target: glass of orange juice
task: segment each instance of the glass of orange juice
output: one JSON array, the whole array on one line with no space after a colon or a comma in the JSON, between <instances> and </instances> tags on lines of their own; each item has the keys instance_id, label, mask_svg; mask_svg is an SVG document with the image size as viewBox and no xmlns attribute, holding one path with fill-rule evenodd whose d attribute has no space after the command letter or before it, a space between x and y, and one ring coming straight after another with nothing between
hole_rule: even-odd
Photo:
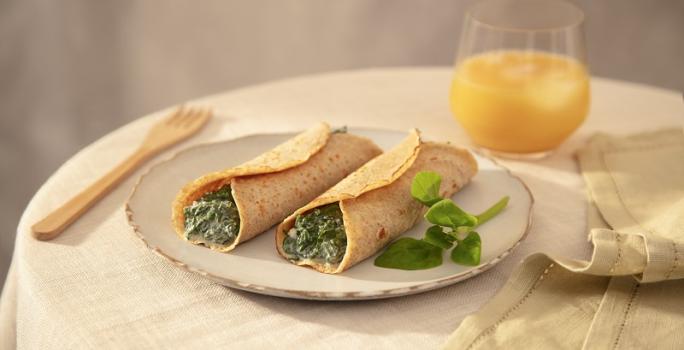
<instances>
[{"instance_id":1,"label":"glass of orange juice","mask_svg":"<svg viewBox=\"0 0 684 350\"><path fill-rule=\"evenodd\" d=\"M585 120L589 106L589 75L585 60L585 49L583 29L584 13L574 5L562 0L484 0L471 7L467 13L456 60L455 73L450 92L450 105L455 117L475 144L484 151L501 157L532 159L546 156L561 144Z\"/></svg>"}]
</instances>

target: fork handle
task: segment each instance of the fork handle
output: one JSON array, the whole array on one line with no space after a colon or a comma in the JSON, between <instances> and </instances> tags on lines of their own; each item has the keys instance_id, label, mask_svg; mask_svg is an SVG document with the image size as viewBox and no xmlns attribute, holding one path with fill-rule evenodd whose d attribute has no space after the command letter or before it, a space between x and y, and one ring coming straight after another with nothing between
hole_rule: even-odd
<instances>
[{"instance_id":1,"label":"fork handle","mask_svg":"<svg viewBox=\"0 0 684 350\"><path fill-rule=\"evenodd\" d=\"M154 153L147 149L140 148L119 164L95 182L38 222L34 224L31 228L33 236L39 240L49 240L56 237L78 218L107 194L112 190Z\"/></svg>"}]
</instances>

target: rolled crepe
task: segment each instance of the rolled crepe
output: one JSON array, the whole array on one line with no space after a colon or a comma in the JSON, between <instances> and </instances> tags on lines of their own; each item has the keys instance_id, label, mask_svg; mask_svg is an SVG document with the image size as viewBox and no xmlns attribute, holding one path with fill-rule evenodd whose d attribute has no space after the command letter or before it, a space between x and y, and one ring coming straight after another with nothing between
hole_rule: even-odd
<instances>
[{"instance_id":1,"label":"rolled crepe","mask_svg":"<svg viewBox=\"0 0 684 350\"><path fill-rule=\"evenodd\" d=\"M412 198L410 191L412 180L419 171L433 171L439 173L442 179L440 193L444 197L450 197L468 183L477 171L477 162L469 151L444 143L422 142L418 130L412 130L407 138L394 148L372 160L311 202L298 210L284 220L276 230L276 247L283 257L298 265L309 266L321 272L334 274L342 272L376 253L392 240L415 225L424 211L424 206ZM290 258L283 248L283 242L289 231L293 228L297 217L314 209L338 201L347 239L347 244L343 258L339 263L334 264L308 259L299 260Z\"/></svg>"},{"instance_id":2,"label":"rolled crepe","mask_svg":"<svg viewBox=\"0 0 684 350\"><path fill-rule=\"evenodd\" d=\"M293 211L307 203L368 161L381 153L381 149L370 140L366 138L347 133L332 133L328 124L320 123L252 160L233 168L204 175L183 187L177 195L172 206L172 223L178 235L193 244L200 244L222 252L230 251L236 246L262 233L281 221ZM226 244L218 244L199 238L187 238L185 234L185 224L184 209L205 194L219 190L229 184L239 215L240 225L236 239Z\"/></svg>"}]
</instances>

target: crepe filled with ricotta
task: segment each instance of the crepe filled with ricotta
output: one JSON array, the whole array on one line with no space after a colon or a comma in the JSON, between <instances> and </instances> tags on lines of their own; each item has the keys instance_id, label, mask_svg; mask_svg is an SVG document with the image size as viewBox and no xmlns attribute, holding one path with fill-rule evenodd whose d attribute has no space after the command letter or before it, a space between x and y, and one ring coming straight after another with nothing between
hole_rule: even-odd
<instances>
[{"instance_id":1,"label":"crepe filled with ricotta","mask_svg":"<svg viewBox=\"0 0 684 350\"><path fill-rule=\"evenodd\" d=\"M389 151L375 158L366 164L308 204L300 208L282 222L276 230L276 246L279 253L294 264L308 266L325 273L339 273L373 255L395 238L415 225L422 215L424 206L412 198L410 190L412 180L419 171L431 171L439 173L442 178L440 194L444 198L450 197L468 183L477 171L477 162L469 151L446 143L425 142L421 140L419 132L414 128L402 142Z\"/></svg>"},{"instance_id":2,"label":"crepe filled with ricotta","mask_svg":"<svg viewBox=\"0 0 684 350\"><path fill-rule=\"evenodd\" d=\"M172 205L172 223L178 236L185 240L223 252L230 251L240 244L264 232L344 178L362 165L382 152L380 148L367 138L344 132L333 132L327 124L320 123L244 164L228 169L207 174L185 185L177 195Z\"/></svg>"}]
</instances>

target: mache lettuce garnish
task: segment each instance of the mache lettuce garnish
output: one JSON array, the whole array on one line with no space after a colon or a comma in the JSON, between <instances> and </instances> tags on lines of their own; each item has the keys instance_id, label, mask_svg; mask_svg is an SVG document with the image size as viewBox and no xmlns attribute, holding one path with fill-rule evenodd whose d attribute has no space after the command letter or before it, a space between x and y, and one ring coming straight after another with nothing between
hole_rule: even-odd
<instances>
[{"instance_id":1,"label":"mache lettuce garnish","mask_svg":"<svg viewBox=\"0 0 684 350\"><path fill-rule=\"evenodd\" d=\"M427 221L433 225L427 229L422 239L407 237L400 238L389 245L385 251L375 259L375 265L380 267L407 270L417 270L433 268L442 265L442 251L453 248L450 255L452 261L458 264L470 266L476 266L480 264L482 242L480 236L474 229L496 216L508 205L509 197L505 196L487 210L478 215L469 214L460 208L450 199L443 198L438 194L441 183L441 176L434 172L420 172L414 177L411 188L411 195L416 200L429 208L424 216Z\"/></svg>"}]
</instances>

